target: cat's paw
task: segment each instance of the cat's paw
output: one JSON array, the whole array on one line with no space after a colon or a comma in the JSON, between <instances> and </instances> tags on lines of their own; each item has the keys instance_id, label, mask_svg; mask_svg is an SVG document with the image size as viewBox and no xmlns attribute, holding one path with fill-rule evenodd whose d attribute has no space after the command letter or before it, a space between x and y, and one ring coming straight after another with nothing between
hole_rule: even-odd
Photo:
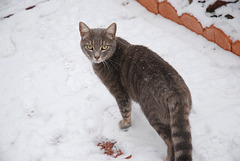
<instances>
[{"instance_id":1,"label":"cat's paw","mask_svg":"<svg viewBox=\"0 0 240 161\"><path fill-rule=\"evenodd\" d=\"M131 123L125 122L122 120L119 122L119 127L122 129L126 129L130 127L131 125Z\"/></svg>"},{"instance_id":2,"label":"cat's paw","mask_svg":"<svg viewBox=\"0 0 240 161\"><path fill-rule=\"evenodd\" d=\"M169 159L167 156L167 159L166 157L164 161L174 161L176 159L172 158L174 159Z\"/></svg>"}]
</instances>

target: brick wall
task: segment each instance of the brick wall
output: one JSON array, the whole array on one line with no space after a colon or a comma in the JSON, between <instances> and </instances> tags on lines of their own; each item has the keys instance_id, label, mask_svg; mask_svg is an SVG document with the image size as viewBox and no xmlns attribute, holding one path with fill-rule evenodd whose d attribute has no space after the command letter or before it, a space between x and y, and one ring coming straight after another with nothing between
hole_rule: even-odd
<instances>
[{"instance_id":1,"label":"brick wall","mask_svg":"<svg viewBox=\"0 0 240 161\"><path fill-rule=\"evenodd\" d=\"M224 49L230 51L239 56L240 56L240 40L233 42L228 35L225 34L222 30L218 28L213 25L209 26L210 27L203 28L201 24L196 17L193 16L187 13L184 13L180 16L179 17L176 10L167 0L161 1L163 2L158 2L158 0L137 0L140 4L144 6L147 10L155 14L159 14L166 18L171 20L179 24L184 26L194 32L204 37L208 40L214 42Z\"/></svg>"}]
</instances>

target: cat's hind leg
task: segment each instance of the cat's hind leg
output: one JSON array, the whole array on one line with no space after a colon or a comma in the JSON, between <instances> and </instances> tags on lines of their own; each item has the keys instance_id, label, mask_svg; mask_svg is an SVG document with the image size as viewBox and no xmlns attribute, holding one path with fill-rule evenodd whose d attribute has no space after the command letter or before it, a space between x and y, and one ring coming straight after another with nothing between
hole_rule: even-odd
<instances>
[{"instance_id":1,"label":"cat's hind leg","mask_svg":"<svg viewBox=\"0 0 240 161\"><path fill-rule=\"evenodd\" d=\"M159 113L155 110L154 106L151 106L151 108L147 107L142 107L144 113L148 120L150 124L164 141L167 146L167 156L164 161L174 161L175 157L174 156L174 149L171 137L171 132L170 125L167 123L163 123L163 120L159 118L161 117ZM165 122L167 122L166 120Z\"/></svg>"},{"instance_id":2,"label":"cat's hind leg","mask_svg":"<svg viewBox=\"0 0 240 161\"><path fill-rule=\"evenodd\" d=\"M150 123L159 135L164 141L167 146L167 156L164 161L174 161L174 149L171 137L171 133L170 126L162 124L162 123L157 121L152 123Z\"/></svg>"}]
</instances>

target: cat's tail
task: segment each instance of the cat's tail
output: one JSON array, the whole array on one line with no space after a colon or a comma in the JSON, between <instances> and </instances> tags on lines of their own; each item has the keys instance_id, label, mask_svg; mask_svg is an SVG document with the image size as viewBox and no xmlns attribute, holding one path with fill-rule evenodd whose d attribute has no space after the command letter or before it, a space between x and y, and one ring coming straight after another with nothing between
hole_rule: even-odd
<instances>
[{"instance_id":1,"label":"cat's tail","mask_svg":"<svg viewBox=\"0 0 240 161\"><path fill-rule=\"evenodd\" d=\"M190 128L189 117L188 119L189 115L191 106L191 102L187 102L181 101L181 103L176 103L174 108L170 109L171 128L171 132L173 147L174 151L175 161L192 161L192 140Z\"/></svg>"}]
</instances>

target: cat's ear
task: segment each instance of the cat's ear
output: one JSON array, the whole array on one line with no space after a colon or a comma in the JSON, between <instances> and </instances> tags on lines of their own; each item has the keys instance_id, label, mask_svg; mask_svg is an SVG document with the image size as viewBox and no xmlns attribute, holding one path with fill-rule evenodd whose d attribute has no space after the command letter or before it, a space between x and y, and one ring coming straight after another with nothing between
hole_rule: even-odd
<instances>
[{"instance_id":1,"label":"cat's ear","mask_svg":"<svg viewBox=\"0 0 240 161\"><path fill-rule=\"evenodd\" d=\"M113 40L115 38L116 30L116 23L112 23L104 32L107 37Z\"/></svg>"},{"instance_id":2,"label":"cat's ear","mask_svg":"<svg viewBox=\"0 0 240 161\"><path fill-rule=\"evenodd\" d=\"M91 31L90 29L85 23L81 22L79 24L79 28L80 34L82 38L83 39L89 36Z\"/></svg>"}]
</instances>

